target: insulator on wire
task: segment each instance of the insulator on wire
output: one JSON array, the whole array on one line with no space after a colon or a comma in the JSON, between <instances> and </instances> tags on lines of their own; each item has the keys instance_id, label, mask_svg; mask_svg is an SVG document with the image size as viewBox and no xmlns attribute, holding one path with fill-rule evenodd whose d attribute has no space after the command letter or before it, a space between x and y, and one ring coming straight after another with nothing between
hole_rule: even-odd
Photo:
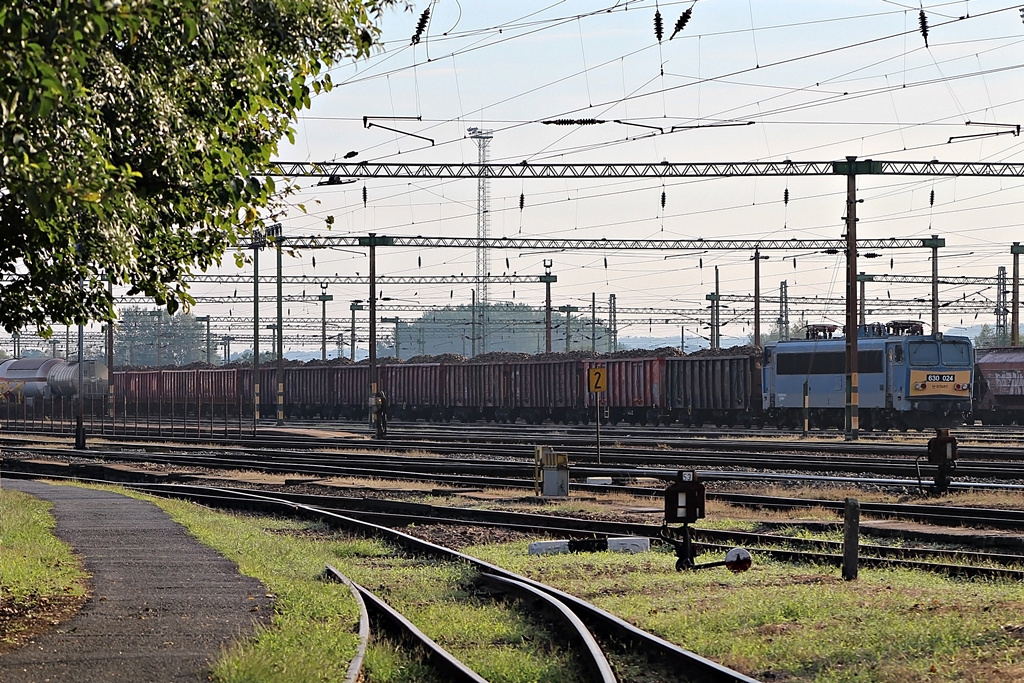
<instances>
[{"instance_id":1,"label":"insulator on wire","mask_svg":"<svg viewBox=\"0 0 1024 683\"><path fill-rule=\"evenodd\" d=\"M606 120L602 120L593 118L587 118L583 119L554 119L541 121L542 124L547 125L597 125L606 123Z\"/></svg>"},{"instance_id":2,"label":"insulator on wire","mask_svg":"<svg viewBox=\"0 0 1024 683\"><path fill-rule=\"evenodd\" d=\"M788 187L784 189L783 198L784 205L788 206L790 195Z\"/></svg>"},{"instance_id":3,"label":"insulator on wire","mask_svg":"<svg viewBox=\"0 0 1024 683\"><path fill-rule=\"evenodd\" d=\"M661 15L660 10L656 10L654 18L654 23L655 35L659 43L662 41L663 35L663 20Z\"/></svg>"},{"instance_id":4,"label":"insulator on wire","mask_svg":"<svg viewBox=\"0 0 1024 683\"><path fill-rule=\"evenodd\" d=\"M669 40L673 39L675 35L682 31L690 19L692 14L692 7L683 12L680 16L675 25L674 30Z\"/></svg>"},{"instance_id":5,"label":"insulator on wire","mask_svg":"<svg viewBox=\"0 0 1024 683\"><path fill-rule=\"evenodd\" d=\"M524 209L525 205L525 194L521 193L519 200L519 210L521 211Z\"/></svg>"},{"instance_id":6,"label":"insulator on wire","mask_svg":"<svg viewBox=\"0 0 1024 683\"><path fill-rule=\"evenodd\" d=\"M797 265L797 261L795 257L794 256L793 263L793 268L796 269Z\"/></svg>"},{"instance_id":7,"label":"insulator on wire","mask_svg":"<svg viewBox=\"0 0 1024 683\"><path fill-rule=\"evenodd\" d=\"M702 269L703 267L703 259L701 258L699 258L699 268Z\"/></svg>"},{"instance_id":8,"label":"insulator on wire","mask_svg":"<svg viewBox=\"0 0 1024 683\"><path fill-rule=\"evenodd\" d=\"M890 269L892 270L894 267L894 258L891 258L890 261Z\"/></svg>"},{"instance_id":9,"label":"insulator on wire","mask_svg":"<svg viewBox=\"0 0 1024 683\"><path fill-rule=\"evenodd\" d=\"M935 196L935 192L933 188L930 193L930 206L934 206Z\"/></svg>"},{"instance_id":10,"label":"insulator on wire","mask_svg":"<svg viewBox=\"0 0 1024 683\"><path fill-rule=\"evenodd\" d=\"M430 12L429 8L426 8L420 16L414 33L411 39L411 44L415 45L419 43L422 35L425 30L429 20Z\"/></svg>"},{"instance_id":11,"label":"insulator on wire","mask_svg":"<svg viewBox=\"0 0 1024 683\"><path fill-rule=\"evenodd\" d=\"M919 12L919 19L920 31L923 37L925 43L926 49L928 46L928 37L929 31L927 18L925 13L922 8Z\"/></svg>"},{"instance_id":12,"label":"insulator on wire","mask_svg":"<svg viewBox=\"0 0 1024 683\"><path fill-rule=\"evenodd\" d=\"M510 270L510 261L508 257L506 257L506 269L509 270Z\"/></svg>"},{"instance_id":13,"label":"insulator on wire","mask_svg":"<svg viewBox=\"0 0 1024 683\"><path fill-rule=\"evenodd\" d=\"M666 205L666 192L663 190L661 194L660 205L661 203L661 208L664 209Z\"/></svg>"},{"instance_id":14,"label":"insulator on wire","mask_svg":"<svg viewBox=\"0 0 1024 683\"><path fill-rule=\"evenodd\" d=\"M418 267L422 268L422 257L420 256L418 256Z\"/></svg>"},{"instance_id":15,"label":"insulator on wire","mask_svg":"<svg viewBox=\"0 0 1024 683\"><path fill-rule=\"evenodd\" d=\"M604 268L607 269L608 267L608 262L607 257L604 257Z\"/></svg>"},{"instance_id":16,"label":"insulator on wire","mask_svg":"<svg viewBox=\"0 0 1024 683\"><path fill-rule=\"evenodd\" d=\"M362 201L364 205L364 209L367 205L368 195L367 188L365 185L362 188Z\"/></svg>"},{"instance_id":17,"label":"insulator on wire","mask_svg":"<svg viewBox=\"0 0 1024 683\"><path fill-rule=\"evenodd\" d=\"M313 255L311 260L312 264L312 266L315 270L316 264L316 260L315 255Z\"/></svg>"}]
</instances>

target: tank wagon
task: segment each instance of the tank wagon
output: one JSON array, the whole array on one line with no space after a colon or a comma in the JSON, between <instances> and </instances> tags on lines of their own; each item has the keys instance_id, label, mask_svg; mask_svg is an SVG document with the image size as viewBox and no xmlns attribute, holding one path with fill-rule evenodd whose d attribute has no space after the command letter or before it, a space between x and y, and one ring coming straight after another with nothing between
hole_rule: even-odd
<instances>
[{"instance_id":1,"label":"tank wagon","mask_svg":"<svg viewBox=\"0 0 1024 683\"><path fill-rule=\"evenodd\" d=\"M977 387L974 416L987 425L995 425L1024 424L1024 348L1018 347L993 348L978 352L978 357L976 365Z\"/></svg>"},{"instance_id":2,"label":"tank wagon","mask_svg":"<svg viewBox=\"0 0 1024 683\"><path fill-rule=\"evenodd\" d=\"M10 403L24 403L30 407L38 402L60 397L71 397L78 394L79 378L79 364L61 359L41 357L9 360L0 363L0 400ZM83 395L87 398L98 398L108 395L108 373L106 365L99 361L87 360L83 362L84 378Z\"/></svg>"}]
</instances>

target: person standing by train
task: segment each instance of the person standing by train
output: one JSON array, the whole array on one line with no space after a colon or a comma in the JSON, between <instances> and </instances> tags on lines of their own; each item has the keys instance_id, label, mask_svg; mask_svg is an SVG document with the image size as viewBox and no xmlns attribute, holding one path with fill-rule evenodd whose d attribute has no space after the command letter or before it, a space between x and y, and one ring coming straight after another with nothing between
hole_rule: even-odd
<instances>
[{"instance_id":1,"label":"person standing by train","mask_svg":"<svg viewBox=\"0 0 1024 683\"><path fill-rule=\"evenodd\" d=\"M386 438L387 434L387 419L388 403L386 395L383 391L378 391L376 395L377 397L377 438Z\"/></svg>"}]
</instances>

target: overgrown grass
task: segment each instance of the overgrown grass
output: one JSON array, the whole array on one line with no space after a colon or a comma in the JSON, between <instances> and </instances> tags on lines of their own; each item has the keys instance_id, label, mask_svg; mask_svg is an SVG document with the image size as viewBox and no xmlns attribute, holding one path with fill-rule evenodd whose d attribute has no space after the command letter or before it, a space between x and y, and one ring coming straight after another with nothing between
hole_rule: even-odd
<instances>
[{"instance_id":1,"label":"overgrown grass","mask_svg":"<svg viewBox=\"0 0 1024 683\"><path fill-rule=\"evenodd\" d=\"M4 489L0 491L0 604L3 608L3 617L0 621L0 651L22 641L24 637L69 616L75 611L84 599L86 575L70 546L54 536L55 521L50 511L52 505L16 490Z\"/></svg>"},{"instance_id":2,"label":"overgrown grass","mask_svg":"<svg viewBox=\"0 0 1024 683\"><path fill-rule=\"evenodd\" d=\"M844 583L836 569L775 563L755 554L755 566L747 573L735 575L721 568L697 572L676 573L673 554L656 552L633 556L604 553L589 555L527 556L525 543L467 548L466 552L573 593L693 651L761 679L826 683L877 681L1024 681L1024 585L1008 581L956 580L933 574L900 570L861 570L858 581Z\"/></svg>"},{"instance_id":3,"label":"overgrown grass","mask_svg":"<svg viewBox=\"0 0 1024 683\"><path fill-rule=\"evenodd\" d=\"M535 621L529 613L474 593L472 568L405 556L383 542L334 534L324 528L302 522L215 512L183 501L151 499L200 540L236 562L243 573L260 579L276 597L273 627L261 629L253 640L235 646L214 668L214 678L225 683L262 681L285 682L342 680L358 643L354 630L358 610L345 587L318 579L327 563L382 597L458 658L491 681L580 681L579 665L572 653L551 644L557 641L544 623ZM370 679L377 683L431 681L431 671L385 639L372 645L365 661Z\"/></svg>"},{"instance_id":4,"label":"overgrown grass","mask_svg":"<svg viewBox=\"0 0 1024 683\"><path fill-rule=\"evenodd\" d=\"M0 596L18 598L31 594L44 595L85 594L83 582L86 576L70 546L59 539L53 533L56 523L50 511L53 505L16 490L4 489L0 491Z\"/></svg>"}]
</instances>

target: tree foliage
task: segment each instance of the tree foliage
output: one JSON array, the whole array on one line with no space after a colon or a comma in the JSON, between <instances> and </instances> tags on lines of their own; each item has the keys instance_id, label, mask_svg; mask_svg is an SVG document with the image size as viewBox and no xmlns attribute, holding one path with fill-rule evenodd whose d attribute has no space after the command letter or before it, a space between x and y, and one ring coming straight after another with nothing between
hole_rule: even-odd
<instances>
[{"instance_id":1,"label":"tree foliage","mask_svg":"<svg viewBox=\"0 0 1024 683\"><path fill-rule=\"evenodd\" d=\"M147 310L137 307L132 307L122 311L120 322L115 329L114 366L178 366L207 360L206 348L207 336L205 323L190 315L168 315L165 309ZM217 346L219 339L211 339L211 362L216 365L222 361Z\"/></svg>"},{"instance_id":2,"label":"tree foliage","mask_svg":"<svg viewBox=\"0 0 1024 683\"><path fill-rule=\"evenodd\" d=\"M170 312L192 303L183 280L194 269L203 270L219 262L228 247L249 235L260 211L280 201L274 183L264 176L280 139L292 136L291 122L315 93L332 88L328 69L337 59L367 56L378 36L381 11L397 0L82 0L0 0L0 275L4 280L4 296L0 298L0 323L8 332L33 324L47 332L50 324L114 318L107 281L147 294Z\"/></svg>"}]
</instances>

